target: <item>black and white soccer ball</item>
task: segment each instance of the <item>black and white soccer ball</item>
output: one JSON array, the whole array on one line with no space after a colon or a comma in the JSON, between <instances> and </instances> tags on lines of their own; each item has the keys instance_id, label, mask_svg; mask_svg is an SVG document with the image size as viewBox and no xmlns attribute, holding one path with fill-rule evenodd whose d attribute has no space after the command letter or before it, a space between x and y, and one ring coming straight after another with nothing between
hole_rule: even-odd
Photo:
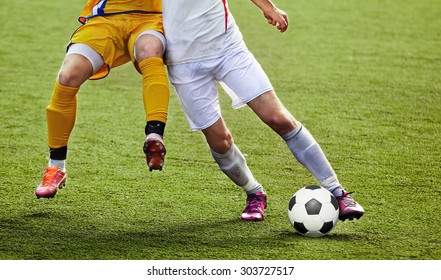
<instances>
[{"instance_id":1,"label":"black and white soccer ball","mask_svg":"<svg viewBox=\"0 0 441 280\"><path fill-rule=\"evenodd\" d=\"M337 223L339 214L339 208L336 198L326 189L319 186L307 186L297 191L290 200L288 208L288 217L290 222L296 231L305 236L312 237L320 237L329 233L334 228Z\"/></svg>"}]
</instances>

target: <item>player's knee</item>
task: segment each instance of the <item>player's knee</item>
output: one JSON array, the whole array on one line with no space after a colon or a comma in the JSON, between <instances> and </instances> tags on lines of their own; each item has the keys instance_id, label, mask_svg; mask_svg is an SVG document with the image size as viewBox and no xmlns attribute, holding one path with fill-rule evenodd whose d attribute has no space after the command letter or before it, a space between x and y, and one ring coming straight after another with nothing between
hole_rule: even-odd
<instances>
[{"instance_id":1,"label":"player's knee","mask_svg":"<svg viewBox=\"0 0 441 280\"><path fill-rule=\"evenodd\" d=\"M57 78L60 85L71 87L80 87L82 83L84 83L91 75L92 74L86 73L79 67L70 67L68 68L62 67L58 74Z\"/></svg>"},{"instance_id":2,"label":"player's knee","mask_svg":"<svg viewBox=\"0 0 441 280\"><path fill-rule=\"evenodd\" d=\"M220 154L224 154L228 152L233 144L233 138L230 132L225 132L227 133L220 134L216 137L212 137L211 139L206 139L209 140L209 145L212 150Z\"/></svg>"},{"instance_id":3,"label":"player's knee","mask_svg":"<svg viewBox=\"0 0 441 280\"><path fill-rule=\"evenodd\" d=\"M58 74L58 81L61 85L66 86L73 86L73 84L75 84L78 79L74 74L68 71L63 71L63 68Z\"/></svg>"},{"instance_id":4,"label":"player's knee","mask_svg":"<svg viewBox=\"0 0 441 280\"><path fill-rule=\"evenodd\" d=\"M162 48L160 48L153 46L145 45L137 49L138 50L136 56L137 57L136 60L138 61L142 61L148 58L153 57L162 57Z\"/></svg>"},{"instance_id":5,"label":"player's knee","mask_svg":"<svg viewBox=\"0 0 441 280\"><path fill-rule=\"evenodd\" d=\"M280 135L284 135L289 132L296 128L297 123L296 120L288 115L284 114L274 114L266 120L266 124L271 128L277 133Z\"/></svg>"},{"instance_id":6,"label":"player's knee","mask_svg":"<svg viewBox=\"0 0 441 280\"><path fill-rule=\"evenodd\" d=\"M93 73L93 67L88 59L81 55L74 54L74 55L67 55L60 70L57 78L60 85L71 87L80 87L82 83L84 83L87 79L91 77Z\"/></svg>"},{"instance_id":7,"label":"player's knee","mask_svg":"<svg viewBox=\"0 0 441 280\"><path fill-rule=\"evenodd\" d=\"M135 59L139 62L151 57L162 57L163 55L163 45L161 41L162 40L160 40L154 36L150 35L144 35L140 37L136 43L135 48Z\"/></svg>"},{"instance_id":8,"label":"player's knee","mask_svg":"<svg viewBox=\"0 0 441 280\"><path fill-rule=\"evenodd\" d=\"M222 146L226 151L230 150L230 149L233 144L233 138L230 132L228 131L224 137L223 136L222 142Z\"/></svg>"}]
</instances>

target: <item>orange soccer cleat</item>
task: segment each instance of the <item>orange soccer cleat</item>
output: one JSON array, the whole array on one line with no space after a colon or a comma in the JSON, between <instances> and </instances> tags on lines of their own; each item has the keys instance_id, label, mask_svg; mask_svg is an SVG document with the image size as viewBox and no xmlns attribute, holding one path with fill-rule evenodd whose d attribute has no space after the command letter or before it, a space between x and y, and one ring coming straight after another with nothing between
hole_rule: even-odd
<instances>
[{"instance_id":1,"label":"orange soccer cleat","mask_svg":"<svg viewBox=\"0 0 441 280\"><path fill-rule=\"evenodd\" d=\"M42 181L36 189L35 194L38 198L53 198L59 189L60 189L66 184L67 174L61 170L56 166L48 167L45 170L44 176Z\"/></svg>"}]
</instances>

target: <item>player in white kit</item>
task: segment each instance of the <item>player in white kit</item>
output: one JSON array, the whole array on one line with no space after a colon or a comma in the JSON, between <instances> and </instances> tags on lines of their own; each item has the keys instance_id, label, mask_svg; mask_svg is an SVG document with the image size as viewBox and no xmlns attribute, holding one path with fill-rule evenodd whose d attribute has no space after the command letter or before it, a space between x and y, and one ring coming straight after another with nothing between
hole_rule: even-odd
<instances>
[{"instance_id":1,"label":"player in white kit","mask_svg":"<svg viewBox=\"0 0 441 280\"><path fill-rule=\"evenodd\" d=\"M170 80L174 87L190 126L195 131L202 131L213 155L220 168L234 183L243 188L247 195L246 206L241 216L245 220L259 221L264 219L264 212L267 202L266 192L251 173L241 152L234 143L232 135L226 126L221 115L216 81L220 83L232 99L232 105L235 109L247 104L257 114L260 119L282 137L295 157L321 184L336 196L339 203L341 220L360 218L365 210L345 191L319 145L305 127L293 117L280 101L263 69L248 49L229 9L227 0L163 0L163 23L167 42L166 61ZM288 27L288 15L278 8L269 0L251 0L255 5L261 9L268 22L284 33Z\"/></svg>"}]
</instances>

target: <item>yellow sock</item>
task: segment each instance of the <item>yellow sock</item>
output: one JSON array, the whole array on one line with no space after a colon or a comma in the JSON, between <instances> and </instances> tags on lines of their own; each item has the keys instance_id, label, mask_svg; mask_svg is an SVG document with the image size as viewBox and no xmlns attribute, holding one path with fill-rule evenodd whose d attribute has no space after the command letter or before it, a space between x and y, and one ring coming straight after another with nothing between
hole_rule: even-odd
<instances>
[{"instance_id":1,"label":"yellow sock","mask_svg":"<svg viewBox=\"0 0 441 280\"><path fill-rule=\"evenodd\" d=\"M153 121L151 120L160 121L166 124L167 118L169 99L169 85L162 58L156 57L152 57L144 60L139 63L139 67L143 77L143 100L146 117L146 121Z\"/></svg>"},{"instance_id":2,"label":"yellow sock","mask_svg":"<svg viewBox=\"0 0 441 280\"><path fill-rule=\"evenodd\" d=\"M58 148L67 146L69 138L75 123L77 110L77 93L79 88L68 87L61 85L56 81L54 89L49 105L46 108L47 123L48 131L48 146L51 148Z\"/></svg>"}]
</instances>

